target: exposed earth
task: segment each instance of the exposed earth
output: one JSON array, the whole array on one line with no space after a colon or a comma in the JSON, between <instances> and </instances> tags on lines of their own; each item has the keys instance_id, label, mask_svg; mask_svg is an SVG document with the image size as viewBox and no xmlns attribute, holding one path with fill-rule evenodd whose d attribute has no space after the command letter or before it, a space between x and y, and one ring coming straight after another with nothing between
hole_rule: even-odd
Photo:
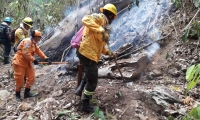
<instances>
[{"instance_id":1,"label":"exposed earth","mask_svg":"<svg viewBox=\"0 0 200 120\"><path fill-rule=\"evenodd\" d=\"M92 101L95 106L99 106L100 110L103 111L106 120L165 120L170 115L177 117L177 114L165 114L164 109L157 109L154 107L154 103L148 102L142 91L154 89L156 86L160 86L164 89L171 89L177 98L181 100L185 99L184 92L187 83L185 77L185 70L179 69L181 60L185 62L181 63L187 67L199 60L199 41L195 40L189 40L185 43L183 43L180 37L180 30L184 28L187 24L182 24L182 21L173 21L174 25L170 23L168 18L163 24L162 32L163 36L168 35L172 30L171 35L160 41L159 40L160 48L150 59L150 62L144 71L141 72L141 76L131 82L125 83L121 79L101 78L100 77L98 85ZM39 96L22 100L24 102L19 102L15 101L14 92L15 87L12 72L12 65L4 65L1 63L0 67L1 71L0 84L0 90L5 92L4 98L0 94L0 120L27 120L29 117L29 120L73 120L77 119L82 120L93 120L95 114L88 114L84 113L79 110L80 104L80 98L74 95L74 92L76 87L77 73L75 72L68 72L64 70L65 65L39 65L35 66L36 74L35 83L32 88L32 92L38 92ZM196 104L194 103L199 101L198 94L198 85L190 94L190 99L184 104L177 105L183 107L188 111ZM169 109L176 111L178 108L175 103L170 103ZM178 10L172 17L181 13L182 12ZM189 16L193 16L196 11L193 11ZM23 90L21 93L23 97ZM124 74L126 71L122 71ZM180 113L178 116L182 116Z\"/></svg>"}]
</instances>

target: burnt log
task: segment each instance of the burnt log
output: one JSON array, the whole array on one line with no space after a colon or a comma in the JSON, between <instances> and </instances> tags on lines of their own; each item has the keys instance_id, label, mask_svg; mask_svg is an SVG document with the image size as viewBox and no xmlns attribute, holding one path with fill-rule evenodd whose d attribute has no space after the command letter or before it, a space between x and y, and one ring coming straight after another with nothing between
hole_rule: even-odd
<instances>
[{"instance_id":1,"label":"burnt log","mask_svg":"<svg viewBox=\"0 0 200 120\"><path fill-rule=\"evenodd\" d=\"M60 61L64 52L66 48L70 47L70 41L72 37L78 29L82 26L82 22L81 21L83 16L87 14L90 14L94 12L99 12L99 8L103 6L108 3L113 3L117 8L119 13L124 10L127 9L129 9L133 1L134 0L104 0L99 3L98 0L94 0L90 2L90 5L78 7L80 8L76 10L71 14L69 15L61 21L57 27L53 29L53 35L45 37L44 38L45 41L39 45L41 50L51 59L54 61ZM70 51L75 48L72 48L68 49Z\"/></svg>"}]
</instances>

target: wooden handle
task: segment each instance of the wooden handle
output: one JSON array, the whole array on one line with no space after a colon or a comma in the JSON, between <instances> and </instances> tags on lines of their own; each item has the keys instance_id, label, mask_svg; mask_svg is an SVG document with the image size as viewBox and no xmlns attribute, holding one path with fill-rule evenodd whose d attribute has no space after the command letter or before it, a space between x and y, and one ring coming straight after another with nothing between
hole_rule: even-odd
<instances>
[{"instance_id":1,"label":"wooden handle","mask_svg":"<svg viewBox=\"0 0 200 120\"><path fill-rule=\"evenodd\" d=\"M68 62L51 62L51 64L68 64ZM48 64L48 62L37 62L40 64Z\"/></svg>"}]
</instances>

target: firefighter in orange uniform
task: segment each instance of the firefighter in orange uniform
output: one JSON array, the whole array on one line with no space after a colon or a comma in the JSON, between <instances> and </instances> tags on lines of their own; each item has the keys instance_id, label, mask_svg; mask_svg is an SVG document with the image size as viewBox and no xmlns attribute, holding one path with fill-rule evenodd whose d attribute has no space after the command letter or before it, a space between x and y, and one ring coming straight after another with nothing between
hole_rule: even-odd
<instances>
[{"instance_id":1,"label":"firefighter in orange uniform","mask_svg":"<svg viewBox=\"0 0 200 120\"><path fill-rule=\"evenodd\" d=\"M21 101L20 91L24 84L24 77L26 74L27 80L25 86L24 98L32 97L35 96L34 94L30 93L30 89L34 82L35 73L34 68L32 63L36 64L37 66L38 62L33 56L36 54L47 61L49 65L50 63L51 65L51 60L49 60L47 56L42 52L36 44L41 38L41 32L37 30L31 32L31 38L26 38L22 40L17 48L17 51L13 59L13 63L14 73L14 78L16 87L15 92L16 90L16 99L17 101Z\"/></svg>"}]
</instances>

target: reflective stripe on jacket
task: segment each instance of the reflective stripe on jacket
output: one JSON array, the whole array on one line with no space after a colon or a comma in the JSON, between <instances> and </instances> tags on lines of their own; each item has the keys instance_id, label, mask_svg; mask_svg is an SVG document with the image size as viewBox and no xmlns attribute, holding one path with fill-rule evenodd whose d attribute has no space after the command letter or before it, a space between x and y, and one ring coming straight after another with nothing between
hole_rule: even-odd
<instances>
[{"instance_id":1,"label":"reflective stripe on jacket","mask_svg":"<svg viewBox=\"0 0 200 120\"><path fill-rule=\"evenodd\" d=\"M28 66L28 64L33 64L31 63L35 60L34 55L36 54L42 58L44 59L48 58L46 56L40 49L33 40L30 39L32 38L24 38L26 39L22 40L17 48L18 49L13 59L13 64L14 64L27 68Z\"/></svg>"},{"instance_id":2,"label":"reflective stripe on jacket","mask_svg":"<svg viewBox=\"0 0 200 120\"><path fill-rule=\"evenodd\" d=\"M80 53L86 57L94 61L98 62L98 61L100 58L102 53L105 54L109 51L105 48L106 42L105 43L102 39L102 32L104 31L104 27L106 27L106 20L105 16L101 13L92 13L94 14L84 16L82 20L83 25L85 26L82 38L82 41L80 45L79 52Z\"/></svg>"}]
</instances>

